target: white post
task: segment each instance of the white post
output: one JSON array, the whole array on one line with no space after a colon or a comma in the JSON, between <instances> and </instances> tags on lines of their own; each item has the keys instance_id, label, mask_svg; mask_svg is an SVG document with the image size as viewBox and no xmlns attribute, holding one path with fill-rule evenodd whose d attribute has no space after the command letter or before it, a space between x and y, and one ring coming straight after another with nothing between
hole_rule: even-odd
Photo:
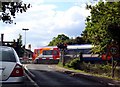
<instances>
[{"instance_id":1,"label":"white post","mask_svg":"<svg viewBox=\"0 0 120 87\"><path fill-rule=\"evenodd\" d=\"M26 47L26 31L30 30L28 29L23 29L25 28L21 29L25 31L25 49Z\"/></svg>"}]
</instances>

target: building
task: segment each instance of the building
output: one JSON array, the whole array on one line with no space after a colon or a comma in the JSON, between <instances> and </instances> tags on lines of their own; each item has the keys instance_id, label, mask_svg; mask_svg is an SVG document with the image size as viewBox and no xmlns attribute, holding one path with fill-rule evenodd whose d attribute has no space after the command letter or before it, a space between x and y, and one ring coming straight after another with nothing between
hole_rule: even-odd
<instances>
[{"instance_id":1,"label":"building","mask_svg":"<svg viewBox=\"0 0 120 87\"><path fill-rule=\"evenodd\" d=\"M19 44L19 39L16 40L18 41L12 40L14 41L4 41L4 34L1 34L0 40L1 38L0 43L0 45L3 46L8 46L13 47L16 51L19 57L23 57L26 56L28 58L32 58L33 52L32 53L31 49L25 49L25 47L20 45ZM30 46L31 48L31 45Z\"/></svg>"}]
</instances>

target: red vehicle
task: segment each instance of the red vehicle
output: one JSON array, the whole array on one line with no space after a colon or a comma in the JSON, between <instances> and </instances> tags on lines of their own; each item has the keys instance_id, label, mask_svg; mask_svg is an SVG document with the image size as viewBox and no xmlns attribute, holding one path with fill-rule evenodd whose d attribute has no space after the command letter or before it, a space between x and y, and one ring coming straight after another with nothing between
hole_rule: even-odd
<instances>
[{"instance_id":1,"label":"red vehicle","mask_svg":"<svg viewBox=\"0 0 120 87\"><path fill-rule=\"evenodd\" d=\"M43 60L49 60L56 61L54 60L58 61L60 58L60 52L58 48L57 47L47 46L48 47L43 47L38 49L34 49L33 58L33 62L36 63L37 63Z\"/></svg>"}]
</instances>

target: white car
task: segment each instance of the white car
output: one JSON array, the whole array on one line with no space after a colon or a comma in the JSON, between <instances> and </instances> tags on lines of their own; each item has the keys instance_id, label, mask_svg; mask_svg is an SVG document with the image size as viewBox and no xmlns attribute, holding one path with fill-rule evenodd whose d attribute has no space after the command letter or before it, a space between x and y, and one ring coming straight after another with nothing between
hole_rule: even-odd
<instances>
[{"instance_id":1,"label":"white car","mask_svg":"<svg viewBox=\"0 0 120 87\"><path fill-rule=\"evenodd\" d=\"M24 70L22 64L21 64L18 56L15 50L11 47L4 46L0 46L0 83L19 83L24 82L24 78L25 78L24 74Z\"/></svg>"}]
</instances>

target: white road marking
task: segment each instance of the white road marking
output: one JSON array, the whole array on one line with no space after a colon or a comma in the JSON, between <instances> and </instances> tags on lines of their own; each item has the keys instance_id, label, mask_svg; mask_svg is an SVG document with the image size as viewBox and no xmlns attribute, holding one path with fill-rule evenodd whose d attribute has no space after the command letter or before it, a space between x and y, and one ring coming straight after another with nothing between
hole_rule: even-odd
<instances>
[{"instance_id":1,"label":"white road marking","mask_svg":"<svg viewBox=\"0 0 120 87\"><path fill-rule=\"evenodd\" d=\"M51 68L52 70L53 67L49 65L48 64L48 68Z\"/></svg>"},{"instance_id":2,"label":"white road marking","mask_svg":"<svg viewBox=\"0 0 120 87\"><path fill-rule=\"evenodd\" d=\"M108 83L108 85L113 86L115 84L111 83Z\"/></svg>"},{"instance_id":3,"label":"white road marking","mask_svg":"<svg viewBox=\"0 0 120 87\"><path fill-rule=\"evenodd\" d=\"M34 78L35 78L35 75L30 72L27 67L27 65L24 65L24 67L30 75Z\"/></svg>"},{"instance_id":4,"label":"white road marking","mask_svg":"<svg viewBox=\"0 0 120 87\"><path fill-rule=\"evenodd\" d=\"M26 74L26 75L30 81L34 84L35 87L39 87L37 83L33 80L31 79L29 75Z\"/></svg>"}]
</instances>

